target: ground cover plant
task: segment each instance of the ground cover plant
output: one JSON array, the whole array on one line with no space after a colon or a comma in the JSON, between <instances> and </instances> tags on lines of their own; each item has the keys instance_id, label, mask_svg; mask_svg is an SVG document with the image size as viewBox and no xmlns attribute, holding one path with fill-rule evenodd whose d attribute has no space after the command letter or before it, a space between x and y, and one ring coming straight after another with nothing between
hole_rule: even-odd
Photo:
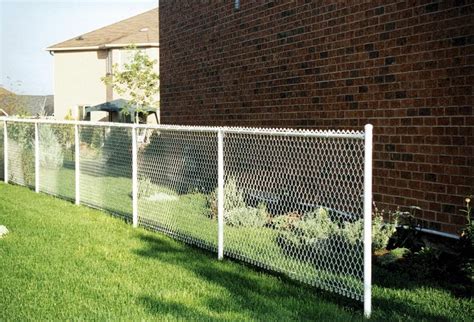
<instances>
[{"instance_id":1,"label":"ground cover plant","mask_svg":"<svg viewBox=\"0 0 474 322\"><path fill-rule=\"evenodd\" d=\"M194 248L173 240L161 234L133 228L121 220L85 207L78 207L68 202L41 194L36 194L26 188L0 184L0 224L8 226L10 233L0 241L0 320L51 319L212 319L243 320L247 319L270 320L362 320L361 304L289 280L282 276L270 274L227 259L219 263L214 253ZM471 320L474 313L473 298L458 296L448 288L433 281L418 281L412 276L374 266L374 320ZM188 195L181 196L190 200L176 211L190 212L199 203L206 209L207 202L204 196L196 194L199 198ZM238 227L240 231L252 228Z\"/></svg>"}]
</instances>

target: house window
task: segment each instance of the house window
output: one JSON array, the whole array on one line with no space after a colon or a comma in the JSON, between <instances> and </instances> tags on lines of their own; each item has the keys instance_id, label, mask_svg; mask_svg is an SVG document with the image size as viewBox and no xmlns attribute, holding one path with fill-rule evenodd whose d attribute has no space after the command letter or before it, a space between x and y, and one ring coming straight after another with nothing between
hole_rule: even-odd
<instances>
[{"instance_id":1,"label":"house window","mask_svg":"<svg viewBox=\"0 0 474 322\"><path fill-rule=\"evenodd\" d=\"M240 8L240 0L234 0L234 8L235 10L239 10Z\"/></svg>"}]
</instances>

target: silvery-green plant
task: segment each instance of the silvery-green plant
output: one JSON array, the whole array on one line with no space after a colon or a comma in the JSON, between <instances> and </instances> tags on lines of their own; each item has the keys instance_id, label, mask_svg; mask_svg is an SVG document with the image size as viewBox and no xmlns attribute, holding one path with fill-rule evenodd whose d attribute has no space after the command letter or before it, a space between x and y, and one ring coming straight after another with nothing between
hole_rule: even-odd
<instances>
[{"instance_id":1,"label":"silvery-green plant","mask_svg":"<svg viewBox=\"0 0 474 322\"><path fill-rule=\"evenodd\" d=\"M235 208L231 210L224 213L224 220L226 224L237 227L262 227L268 222L268 217L264 205L257 208L249 207L245 207Z\"/></svg>"},{"instance_id":2,"label":"silvery-green plant","mask_svg":"<svg viewBox=\"0 0 474 322\"><path fill-rule=\"evenodd\" d=\"M40 165L45 168L56 169L62 167L64 159L62 147L56 135L50 125L44 124L39 127L40 145L40 155L39 153Z\"/></svg>"},{"instance_id":3,"label":"silvery-green plant","mask_svg":"<svg viewBox=\"0 0 474 322\"><path fill-rule=\"evenodd\" d=\"M225 184L224 189L224 211L227 212L231 211L237 208L245 208L246 206L242 192L237 186L236 180L234 178L230 177ZM210 218L217 218L217 189L215 189L209 196L208 200L208 204L210 209Z\"/></svg>"}]
</instances>

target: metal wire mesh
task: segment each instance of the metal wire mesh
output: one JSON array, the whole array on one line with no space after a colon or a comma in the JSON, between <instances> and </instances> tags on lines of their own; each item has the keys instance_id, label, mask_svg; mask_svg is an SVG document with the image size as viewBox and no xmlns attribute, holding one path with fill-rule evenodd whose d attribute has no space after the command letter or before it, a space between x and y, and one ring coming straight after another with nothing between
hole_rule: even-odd
<instances>
[{"instance_id":1,"label":"metal wire mesh","mask_svg":"<svg viewBox=\"0 0 474 322\"><path fill-rule=\"evenodd\" d=\"M0 120L0 180L4 181L4 122L1 122Z\"/></svg>"},{"instance_id":2,"label":"metal wire mesh","mask_svg":"<svg viewBox=\"0 0 474 322\"><path fill-rule=\"evenodd\" d=\"M215 202L214 191L217 185L217 132L205 132L149 129L140 131L139 139L138 172L138 190L139 224L157 229L184 241L210 249L215 249L217 244L217 224L215 220L217 213L211 211ZM214 194L214 201L209 197Z\"/></svg>"},{"instance_id":3,"label":"metal wire mesh","mask_svg":"<svg viewBox=\"0 0 474 322\"><path fill-rule=\"evenodd\" d=\"M101 209L132 220L135 181L138 224L163 232L175 238L215 251L219 248L226 255L271 270L284 273L296 279L362 301L364 294L364 223L364 133L317 132L275 129L209 128L167 126L140 126L50 122L38 122L38 144L39 190L68 199L79 198L82 204ZM8 149L9 179L15 183L32 187L35 183L35 121L8 121ZM224 242L218 241L218 183L219 169L223 169L224 176L223 199ZM79 131L79 167L75 154L75 125ZM0 152L4 145L2 126L0 122ZM136 149L136 178L134 174L134 145ZM79 190L76 196L76 173L79 177ZM137 139L133 145L133 130Z\"/></svg>"},{"instance_id":4,"label":"metal wire mesh","mask_svg":"<svg viewBox=\"0 0 474 322\"><path fill-rule=\"evenodd\" d=\"M39 166L40 172L39 187L40 191L67 199L73 200L75 196L75 177L74 134L74 126L61 124L38 124L39 154Z\"/></svg>"},{"instance_id":5,"label":"metal wire mesh","mask_svg":"<svg viewBox=\"0 0 474 322\"><path fill-rule=\"evenodd\" d=\"M35 136L34 124L28 123L7 122L8 138L8 155L9 181L23 186L34 187L35 179L35 167L34 144Z\"/></svg>"},{"instance_id":6,"label":"metal wire mesh","mask_svg":"<svg viewBox=\"0 0 474 322\"><path fill-rule=\"evenodd\" d=\"M87 125L83 125L79 126L80 140L80 197L81 203L94 207L102 209L124 218L130 219L132 212L132 153L131 128Z\"/></svg>"},{"instance_id":7,"label":"metal wire mesh","mask_svg":"<svg viewBox=\"0 0 474 322\"><path fill-rule=\"evenodd\" d=\"M364 146L363 139L285 136L226 133L224 138L225 178L225 254L265 268L285 273L301 281L354 298L361 300L363 295L363 247L362 238Z\"/></svg>"}]
</instances>

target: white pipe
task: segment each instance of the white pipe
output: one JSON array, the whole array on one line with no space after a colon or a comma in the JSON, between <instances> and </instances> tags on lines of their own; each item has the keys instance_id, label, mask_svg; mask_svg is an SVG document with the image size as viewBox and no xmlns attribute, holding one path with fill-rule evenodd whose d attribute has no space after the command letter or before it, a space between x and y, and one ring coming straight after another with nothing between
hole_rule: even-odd
<instances>
[{"instance_id":1,"label":"white pipe","mask_svg":"<svg viewBox=\"0 0 474 322\"><path fill-rule=\"evenodd\" d=\"M79 127L76 123L76 125L74 125L75 141L75 203L76 205L80 205L80 140L79 131Z\"/></svg>"},{"instance_id":2,"label":"white pipe","mask_svg":"<svg viewBox=\"0 0 474 322\"><path fill-rule=\"evenodd\" d=\"M4 182L7 183L8 183L9 173L9 169L8 142L8 136L7 123L5 119L4 124Z\"/></svg>"},{"instance_id":3,"label":"white pipe","mask_svg":"<svg viewBox=\"0 0 474 322\"><path fill-rule=\"evenodd\" d=\"M34 123L35 131L35 192L39 194L40 188L40 159L39 134L38 123L36 122Z\"/></svg>"},{"instance_id":4,"label":"white pipe","mask_svg":"<svg viewBox=\"0 0 474 322\"><path fill-rule=\"evenodd\" d=\"M371 293L372 283L372 159L373 137L372 133L373 127L370 123L365 126L365 138L364 161L364 264L363 266L364 270L363 274L364 292L364 314L366 318L370 318L372 307L372 297Z\"/></svg>"},{"instance_id":5,"label":"white pipe","mask_svg":"<svg viewBox=\"0 0 474 322\"><path fill-rule=\"evenodd\" d=\"M125 123L103 122L81 121L62 121L47 119L21 119L0 117L0 120L5 120L17 122L28 123L38 122L39 123L71 125L92 126L114 127L129 128L137 128L163 130L178 131L201 132L205 132L216 133L221 130L225 130L227 133L250 134L259 134L273 136L288 136L309 137L332 138L343 138L364 139L364 135L362 132L354 131L311 130L280 128L254 128L232 127L187 126L177 125L147 124L133 124Z\"/></svg>"},{"instance_id":6,"label":"white pipe","mask_svg":"<svg viewBox=\"0 0 474 322\"><path fill-rule=\"evenodd\" d=\"M138 227L138 179L137 158L138 153L137 144L137 139L136 130L137 132L135 125L132 128L132 221L133 227Z\"/></svg>"},{"instance_id":7,"label":"white pipe","mask_svg":"<svg viewBox=\"0 0 474 322\"><path fill-rule=\"evenodd\" d=\"M218 259L222 261L224 254L224 161L223 140L224 134L223 130L219 130L218 135L218 193L217 197L218 209Z\"/></svg>"}]
</instances>

